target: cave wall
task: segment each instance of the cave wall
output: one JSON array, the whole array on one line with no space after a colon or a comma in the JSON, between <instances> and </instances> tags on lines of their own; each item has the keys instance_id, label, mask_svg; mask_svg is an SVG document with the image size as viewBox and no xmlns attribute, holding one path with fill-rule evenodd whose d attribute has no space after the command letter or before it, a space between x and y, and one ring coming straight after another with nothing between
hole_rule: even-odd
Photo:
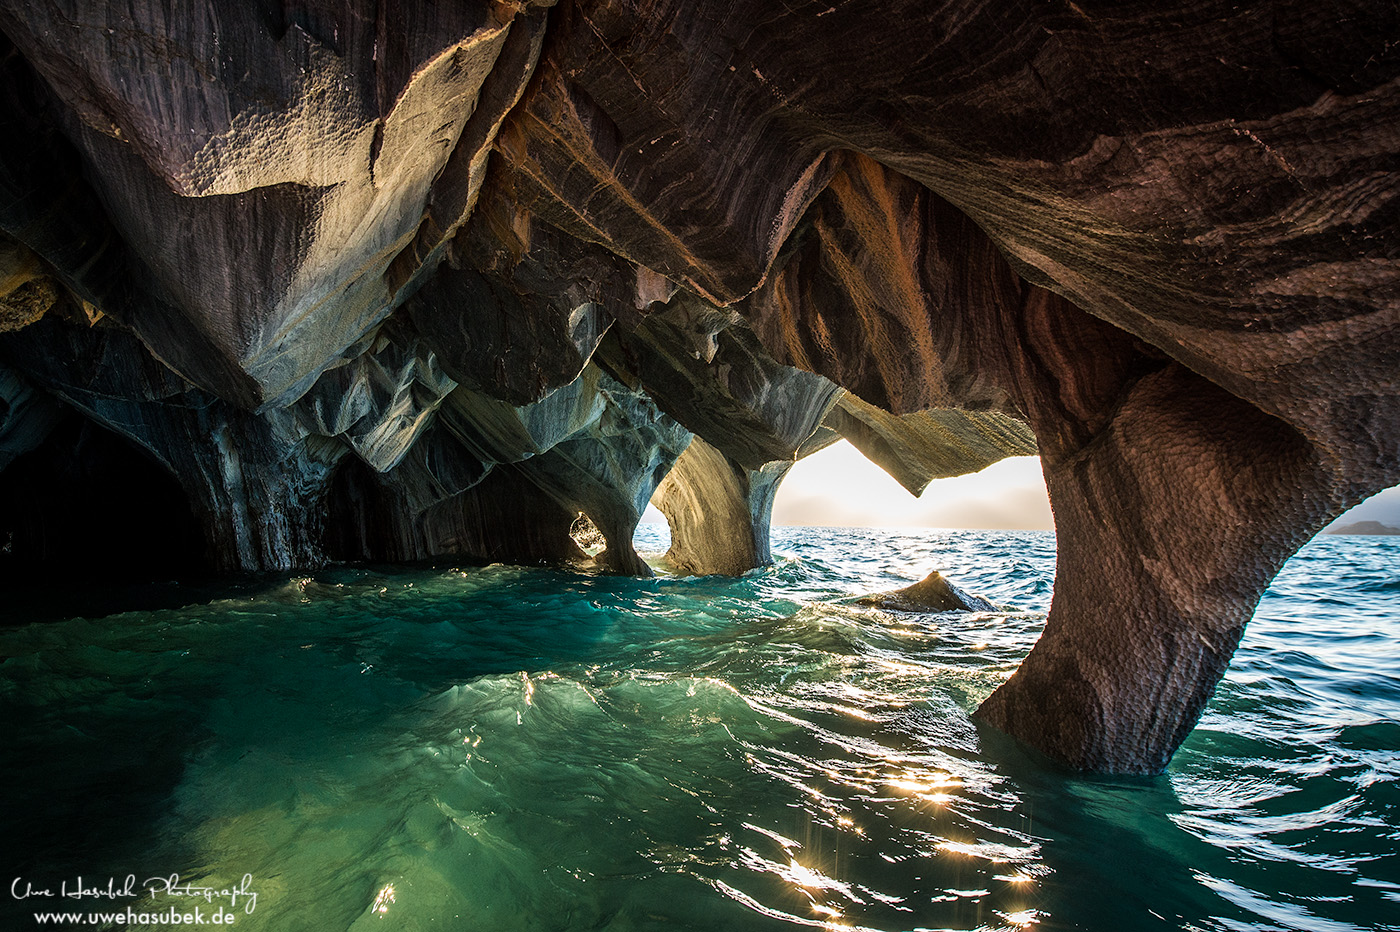
<instances>
[{"instance_id":1,"label":"cave wall","mask_svg":"<svg viewBox=\"0 0 1400 932\"><path fill-rule=\"evenodd\" d=\"M1058 581L1045 636L978 716L1076 767L1158 771L1196 719L1269 579L1291 552L1340 511L1399 480L1400 118L1400 16L1392 5L1230 4L724 4L671 0L233 4L0 2L0 479L40 450L55 471L87 469L78 436L119 436L178 485L215 569L287 569L343 559L583 560L567 530L583 511L607 538L598 565L616 572L649 573L630 539L649 498L673 521L673 564L694 572L739 572L767 558L767 509L793 460L843 435L910 489L1033 449L1041 455L1059 533Z\"/></svg>"}]
</instances>

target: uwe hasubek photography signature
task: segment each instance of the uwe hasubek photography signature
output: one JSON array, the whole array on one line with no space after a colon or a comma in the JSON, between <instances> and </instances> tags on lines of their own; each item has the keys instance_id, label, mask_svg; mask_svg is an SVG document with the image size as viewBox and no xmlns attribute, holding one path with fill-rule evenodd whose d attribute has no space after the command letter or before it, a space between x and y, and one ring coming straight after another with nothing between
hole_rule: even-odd
<instances>
[{"instance_id":1,"label":"uwe hasubek photography signature","mask_svg":"<svg viewBox=\"0 0 1400 932\"><path fill-rule=\"evenodd\" d=\"M177 898L190 903L216 904L251 915L256 909L258 894L252 887L252 874L244 874L235 884L215 885L183 881L178 873L148 878L138 883L135 873L120 878L112 876L93 881L80 876L56 882L38 882L22 877L14 877L8 889L13 900L42 902L47 901L105 901L110 903L144 896L155 902L165 898Z\"/></svg>"}]
</instances>

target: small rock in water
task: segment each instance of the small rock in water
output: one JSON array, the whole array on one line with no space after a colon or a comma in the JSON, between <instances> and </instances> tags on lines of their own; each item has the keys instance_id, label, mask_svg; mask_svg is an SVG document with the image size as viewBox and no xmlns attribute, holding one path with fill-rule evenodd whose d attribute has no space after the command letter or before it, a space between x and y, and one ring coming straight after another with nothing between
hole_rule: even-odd
<instances>
[{"instance_id":1,"label":"small rock in water","mask_svg":"<svg viewBox=\"0 0 1400 932\"><path fill-rule=\"evenodd\" d=\"M987 600L959 589L947 581L936 569L919 582L905 588L863 597L857 600L857 604L874 606L891 610L920 612L979 611L998 611L997 607Z\"/></svg>"}]
</instances>

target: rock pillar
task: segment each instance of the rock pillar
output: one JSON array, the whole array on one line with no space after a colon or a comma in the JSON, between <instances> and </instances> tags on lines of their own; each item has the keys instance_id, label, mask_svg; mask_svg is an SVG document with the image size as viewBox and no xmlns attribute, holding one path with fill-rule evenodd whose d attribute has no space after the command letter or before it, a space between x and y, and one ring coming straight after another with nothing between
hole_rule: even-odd
<instances>
[{"instance_id":1,"label":"rock pillar","mask_svg":"<svg viewBox=\"0 0 1400 932\"><path fill-rule=\"evenodd\" d=\"M1045 632L1015 674L983 703L976 716L1077 769L1133 773L1159 773L1195 724L1224 672L1263 591L1286 559L1339 510L1329 479L1307 442L1290 428L1174 364L1139 381L1125 396L1109 426L1089 445L1061 456L1046 448L1042 457L1057 525L1058 557L1055 593Z\"/></svg>"}]
</instances>

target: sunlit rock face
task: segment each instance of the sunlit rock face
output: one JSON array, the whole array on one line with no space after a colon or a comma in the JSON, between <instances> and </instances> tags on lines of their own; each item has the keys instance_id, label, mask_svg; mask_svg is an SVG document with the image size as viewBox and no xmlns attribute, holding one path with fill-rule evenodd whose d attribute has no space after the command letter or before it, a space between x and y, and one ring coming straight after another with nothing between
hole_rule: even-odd
<instances>
[{"instance_id":1,"label":"sunlit rock face","mask_svg":"<svg viewBox=\"0 0 1400 932\"><path fill-rule=\"evenodd\" d=\"M1232 5L732 4L595 0L374 4L3 3L0 9L0 526L18 545L11 568L57 557L34 542L48 503L108 462L151 507L183 497L177 534L198 537L207 568L264 569L445 556L524 562L589 561L614 572L649 573L630 537L650 498L673 524L673 570L738 573L766 560L771 496L793 460L843 436L910 489L1033 450L1041 455L1060 536L1056 596L1042 642L977 714L1074 767L1142 772L1162 769L1208 699L1262 591L1286 557L1337 513L1400 478L1397 388L1400 209L1400 14L1382 3L1341 12L1319 4ZM582 511L607 541L591 559L568 536Z\"/></svg>"},{"instance_id":2,"label":"sunlit rock face","mask_svg":"<svg viewBox=\"0 0 1400 932\"><path fill-rule=\"evenodd\" d=\"M333 359L384 318L431 253L442 248L469 212L496 128L529 77L543 28L543 12L487 4L331 10L211 3L170 11L164 4L17 4L0 16L0 26L44 86L44 116L75 149L105 219L129 249L121 272L133 279L130 306L110 310L139 333L154 353L201 387L249 403L293 401Z\"/></svg>"}]
</instances>

